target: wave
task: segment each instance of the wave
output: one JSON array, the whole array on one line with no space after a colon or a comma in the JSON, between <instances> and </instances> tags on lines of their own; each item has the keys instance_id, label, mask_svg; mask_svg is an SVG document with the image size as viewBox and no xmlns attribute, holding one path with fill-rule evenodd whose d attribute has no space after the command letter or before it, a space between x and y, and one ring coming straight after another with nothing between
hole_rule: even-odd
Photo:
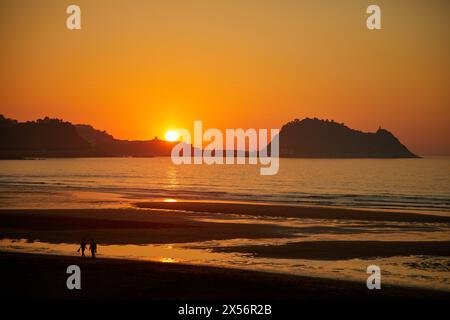
<instances>
[{"instance_id":1,"label":"wave","mask_svg":"<svg viewBox=\"0 0 450 320\"><path fill-rule=\"evenodd\" d=\"M136 186L130 187L125 184L103 183L93 180L60 179L55 181L49 180L44 181L27 178L15 180L1 178L0 183L0 188L8 194L33 193L74 192L79 191L95 193L107 193L117 195L130 202L137 200L168 198L191 200L213 200L292 204L347 207L358 208L367 208L389 210L437 211L450 212L450 198L444 195L396 194L391 193L375 194L333 193L322 193L302 192L293 190L284 192L279 191L263 192L267 190L253 190L253 192L246 192L238 187L234 188L223 186L210 187L201 185L185 185L169 186L163 183L154 183L149 186Z\"/></svg>"}]
</instances>

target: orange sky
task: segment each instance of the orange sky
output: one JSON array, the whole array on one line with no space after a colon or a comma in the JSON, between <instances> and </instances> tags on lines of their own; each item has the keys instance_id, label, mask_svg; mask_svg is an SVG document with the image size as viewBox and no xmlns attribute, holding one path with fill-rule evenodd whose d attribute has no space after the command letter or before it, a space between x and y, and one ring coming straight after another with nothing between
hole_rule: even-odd
<instances>
[{"instance_id":1,"label":"orange sky","mask_svg":"<svg viewBox=\"0 0 450 320\"><path fill-rule=\"evenodd\" d=\"M0 6L0 114L21 120L29 120L45 116L57 117L76 123L89 123L120 138L133 139L147 139L157 136L163 137L166 130L180 127L191 128L194 119L203 120L205 127L230 128L276 128L293 118L314 117L333 119L364 131L374 131L380 125L392 131L414 152L421 154L450 154L450 50L449 37L450 0L434 1L392 0L388 1L260 0L102 0L42 1L2 0ZM382 31L368 31L365 25L367 5L377 3L382 9ZM66 6L77 3L82 9L82 31L66 30Z\"/></svg>"}]
</instances>

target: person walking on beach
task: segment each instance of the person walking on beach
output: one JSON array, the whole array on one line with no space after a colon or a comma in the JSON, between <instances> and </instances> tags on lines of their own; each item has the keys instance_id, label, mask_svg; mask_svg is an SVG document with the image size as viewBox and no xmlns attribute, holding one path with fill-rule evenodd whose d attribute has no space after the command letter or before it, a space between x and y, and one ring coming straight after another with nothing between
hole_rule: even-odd
<instances>
[{"instance_id":1,"label":"person walking on beach","mask_svg":"<svg viewBox=\"0 0 450 320\"><path fill-rule=\"evenodd\" d=\"M97 245L93 239L92 239L90 243L90 245L89 249L91 252L92 258L95 258L95 255L97 251Z\"/></svg>"},{"instance_id":2,"label":"person walking on beach","mask_svg":"<svg viewBox=\"0 0 450 320\"><path fill-rule=\"evenodd\" d=\"M80 244L80 246L78 250L76 251L79 252L80 252L81 249L81 256L84 257L85 255L84 253L86 249L87 245L87 243L85 239L83 239Z\"/></svg>"}]
</instances>

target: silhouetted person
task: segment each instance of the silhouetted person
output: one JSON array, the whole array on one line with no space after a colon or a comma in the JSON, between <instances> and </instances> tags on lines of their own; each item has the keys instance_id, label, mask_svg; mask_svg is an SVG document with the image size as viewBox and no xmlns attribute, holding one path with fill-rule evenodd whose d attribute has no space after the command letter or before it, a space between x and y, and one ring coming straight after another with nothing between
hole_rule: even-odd
<instances>
[{"instance_id":1,"label":"silhouetted person","mask_svg":"<svg viewBox=\"0 0 450 320\"><path fill-rule=\"evenodd\" d=\"M79 252L80 252L81 249L81 254L84 258L85 254L83 253L85 252L87 245L87 241L86 243L85 239L83 239L80 244L80 248L76 251Z\"/></svg>"},{"instance_id":2,"label":"silhouetted person","mask_svg":"<svg viewBox=\"0 0 450 320\"><path fill-rule=\"evenodd\" d=\"M92 239L90 243L90 245L89 249L91 252L92 258L95 258L95 255L97 251L97 245L93 239Z\"/></svg>"}]
</instances>

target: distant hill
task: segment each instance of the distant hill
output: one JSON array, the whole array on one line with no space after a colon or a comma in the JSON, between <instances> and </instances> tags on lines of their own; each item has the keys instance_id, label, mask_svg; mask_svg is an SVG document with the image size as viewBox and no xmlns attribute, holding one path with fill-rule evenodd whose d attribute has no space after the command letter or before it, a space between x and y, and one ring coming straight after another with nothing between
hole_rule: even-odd
<instances>
[{"instance_id":1,"label":"distant hill","mask_svg":"<svg viewBox=\"0 0 450 320\"><path fill-rule=\"evenodd\" d=\"M141 157L164 156L170 156L172 148L176 143L169 142L155 138L151 140L139 141L119 140L108 134L107 132L98 130L89 125L75 125L77 131L82 138L89 142L90 145L97 151L109 156L122 156Z\"/></svg>"},{"instance_id":2,"label":"distant hill","mask_svg":"<svg viewBox=\"0 0 450 320\"><path fill-rule=\"evenodd\" d=\"M78 157L91 156L95 155L95 150L90 146L88 142L79 136L75 127L71 124L58 119L49 119L51 118L40 119L36 121L22 122L6 118L0 114L0 158L7 158L34 157Z\"/></svg>"},{"instance_id":3,"label":"distant hill","mask_svg":"<svg viewBox=\"0 0 450 320\"><path fill-rule=\"evenodd\" d=\"M379 128L375 133L368 133L355 130L333 121L307 118L302 120L296 119L284 125L280 132L280 157L287 157L328 158L417 158L417 156L411 152L390 132L384 129Z\"/></svg>"},{"instance_id":4,"label":"distant hill","mask_svg":"<svg viewBox=\"0 0 450 320\"><path fill-rule=\"evenodd\" d=\"M119 140L105 132L97 130L88 125L74 125L63 120L46 118L34 121L22 122L6 118L0 114L0 158L54 157L104 157L108 156L127 157L127 156L136 157L169 156L174 143L169 142L157 139L146 141L135 141Z\"/></svg>"}]
</instances>

